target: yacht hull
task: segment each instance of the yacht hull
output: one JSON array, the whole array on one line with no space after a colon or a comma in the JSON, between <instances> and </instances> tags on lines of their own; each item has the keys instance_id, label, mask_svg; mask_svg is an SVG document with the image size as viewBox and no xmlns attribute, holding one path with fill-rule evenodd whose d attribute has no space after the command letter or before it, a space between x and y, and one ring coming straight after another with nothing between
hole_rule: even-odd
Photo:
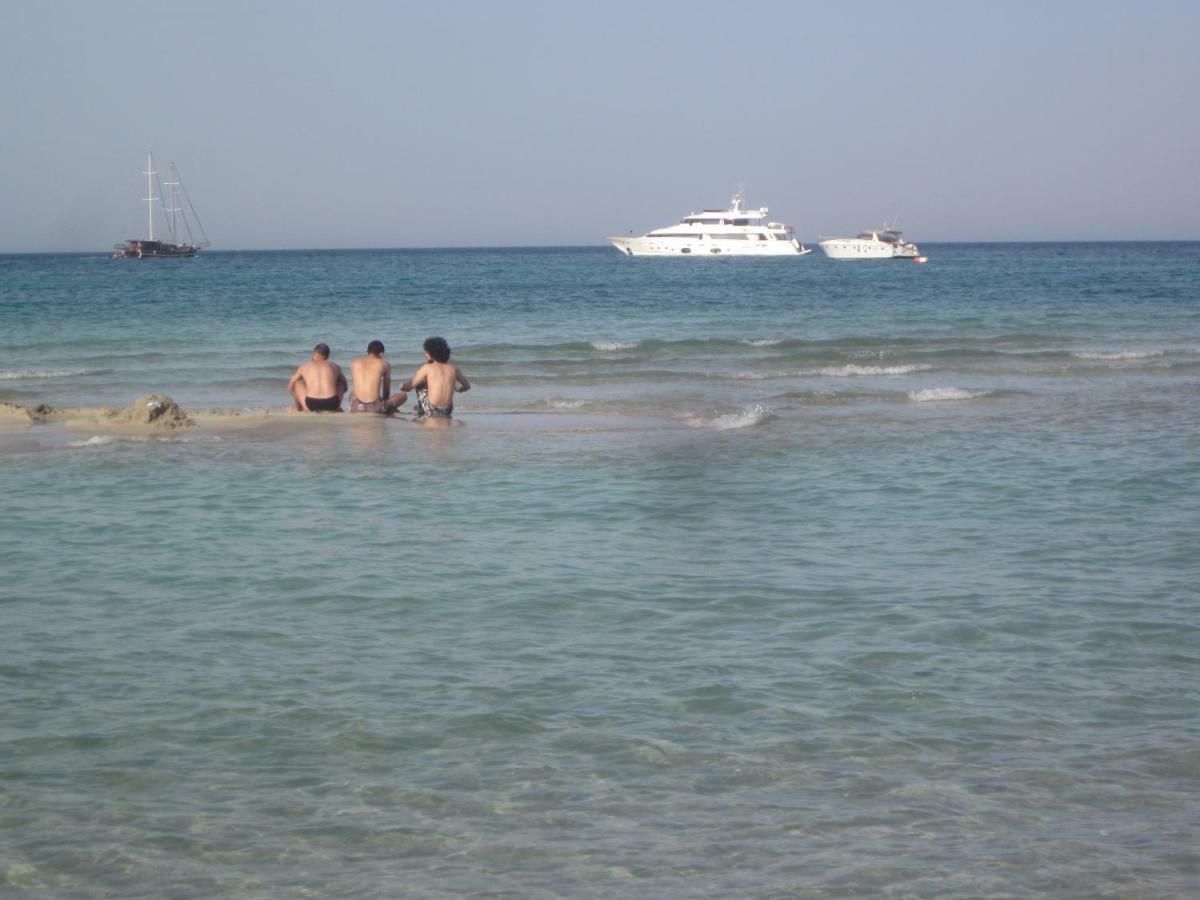
<instances>
[{"instance_id":1,"label":"yacht hull","mask_svg":"<svg viewBox=\"0 0 1200 900\"><path fill-rule=\"evenodd\" d=\"M804 247L796 240L738 240L671 238L658 238L648 235L637 237L610 237L609 241L619 250L630 256L682 256L686 257L739 256L761 257L766 256L801 256L813 251Z\"/></svg>"},{"instance_id":2,"label":"yacht hull","mask_svg":"<svg viewBox=\"0 0 1200 900\"><path fill-rule=\"evenodd\" d=\"M829 258L842 260L851 259L908 259L915 258L919 252L916 246L911 244L896 245L883 241L860 239L831 239L820 241L818 245Z\"/></svg>"}]
</instances>

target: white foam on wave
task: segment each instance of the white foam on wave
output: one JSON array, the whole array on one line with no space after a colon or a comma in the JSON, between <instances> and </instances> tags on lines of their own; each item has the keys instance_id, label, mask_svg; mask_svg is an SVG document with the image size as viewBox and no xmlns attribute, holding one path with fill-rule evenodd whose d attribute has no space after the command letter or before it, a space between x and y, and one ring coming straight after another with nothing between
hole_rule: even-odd
<instances>
[{"instance_id":1,"label":"white foam on wave","mask_svg":"<svg viewBox=\"0 0 1200 900\"><path fill-rule=\"evenodd\" d=\"M904 375L928 371L934 368L930 364L911 364L891 366L866 366L854 364L843 365L804 370L799 374L833 377L888 376Z\"/></svg>"},{"instance_id":2,"label":"white foam on wave","mask_svg":"<svg viewBox=\"0 0 1200 900\"><path fill-rule=\"evenodd\" d=\"M787 373L770 373L758 372L743 371L737 372L729 373L728 377L740 380L760 380L781 377L787 377Z\"/></svg>"},{"instance_id":3,"label":"white foam on wave","mask_svg":"<svg viewBox=\"0 0 1200 900\"><path fill-rule=\"evenodd\" d=\"M1158 357L1165 354L1160 350L1131 350L1129 351L1074 351L1071 355L1079 359L1109 361L1131 360Z\"/></svg>"},{"instance_id":4,"label":"white foam on wave","mask_svg":"<svg viewBox=\"0 0 1200 900\"><path fill-rule=\"evenodd\" d=\"M740 343L750 346L759 347L775 346L783 343L782 339L749 339L745 340L741 340Z\"/></svg>"},{"instance_id":5,"label":"white foam on wave","mask_svg":"<svg viewBox=\"0 0 1200 900\"><path fill-rule=\"evenodd\" d=\"M85 440L72 442L68 446L77 448L105 446L113 444L119 441L147 443L149 439L144 436L95 435Z\"/></svg>"},{"instance_id":6,"label":"white foam on wave","mask_svg":"<svg viewBox=\"0 0 1200 900\"><path fill-rule=\"evenodd\" d=\"M130 435L106 434L104 435L94 435L85 440L71 442L66 445L73 448L103 447L119 443L157 444L164 443L178 444L187 443L218 443L224 441L220 435L191 436L186 437L178 436L169 437L160 435Z\"/></svg>"},{"instance_id":7,"label":"white foam on wave","mask_svg":"<svg viewBox=\"0 0 1200 900\"><path fill-rule=\"evenodd\" d=\"M889 351L880 349L858 349L848 351L844 354L850 358L859 359L881 359L890 354Z\"/></svg>"},{"instance_id":8,"label":"white foam on wave","mask_svg":"<svg viewBox=\"0 0 1200 900\"><path fill-rule=\"evenodd\" d=\"M17 370L13 371L0 371L0 381L17 380L31 380L73 377L89 374L88 370Z\"/></svg>"},{"instance_id":9,"label":"white foam on wave","mask_svg":"<svg viewBox=\"0 0 1200 900\"><path fill-rule=\"evenodd\" d=\"M553 398L545 401L547 407L554 409L577 409L582 407L588 402L580 399Z\"/></svg>"},{"instance_id":10,"label":"white foam on wave","mask_svg":"<svg viewBox=\"0 0 1200 900\"><path fill-rule=\"evenodd\" d=\"M961 401L987 396L991 392L985 391L973 391L951 387L944 388L933 388L909 391L908 396L911 401L920 403L921 402Z\"/></svg>"},{"instance_id":11,"label":"white foam on wave","mask_svg":"<svg viewBox=\"0 0 1200 900\"><path fill-rule=\"evenodd\" d=\"M724 431L757 426L773 416L770 410L762 404L755 404L740 411L711 417L696 415L687 416L684 421L692 427L705 428Z\"/></svg>"},{"instance_id":12,"label":"white foam on wave","mask_svg":"<svg viewBox=\"0 0 1200 900\"><path fill-rule=\"evenodd\" d=\"M724 377L741 380L758 380L794 377L857 377L880 376L898 376L930 371L935 367L928 364L912 364L889 366L868 366L853 364L804 369L794 372L765 372L743 371L727 373Z\"/></svg>"},{"instance_id":13,"label":"white foam on wave","mask_svg":"<svg viewBox=\"0 0 1200 900\"><path fill-rule=\"evenodd\" d=\"M639 342L635 341L592 341L590 345L597 350L604 351L615 351L632 349L638 346Z\"/></svg>"}]
</instances>

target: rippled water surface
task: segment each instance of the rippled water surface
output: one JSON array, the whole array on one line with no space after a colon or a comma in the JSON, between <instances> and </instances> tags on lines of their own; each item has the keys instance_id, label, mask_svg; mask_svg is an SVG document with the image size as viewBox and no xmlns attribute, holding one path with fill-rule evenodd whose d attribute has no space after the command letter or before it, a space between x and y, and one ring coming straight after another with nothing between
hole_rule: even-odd
<instances>
[{"instance_id":1,"label":"rippled water surface","mask_svg":"<svg viewBox=\"0 0 1200 900\"><path fill-rule=\"evenodd\" d=\"M283 408L287 376L319 339L345 364L375 337L406 375L426 334L445 333L476 389L459 399L456 428L435 430L372 417L323 417L312 426L150 438L37 426L0 432L0 888L19 895L92 897L471 896L528 897L1194 896L1200 867L1200 625L1200 244L928 246L928 265L790 260L635 260L602 249L226 254L152 263L85 257L0 257L0 402L119 406L153 390L195 410Z\"/></svg>"}]
</instances>

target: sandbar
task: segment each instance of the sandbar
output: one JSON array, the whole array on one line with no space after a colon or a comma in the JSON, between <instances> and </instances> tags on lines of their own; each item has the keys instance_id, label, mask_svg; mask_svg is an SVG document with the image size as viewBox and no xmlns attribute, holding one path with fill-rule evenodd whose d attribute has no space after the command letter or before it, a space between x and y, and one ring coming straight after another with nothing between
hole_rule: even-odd
<instances>
[{"instance_id":1,"label":"sandbar","mask_svg":"<svg viewBox=\"0 0 1200 900\"><path fill-rule=\"evenodd\" d=\"M315 428L382 428L391 427L466 428L497 432L607 432L656 430L681 426L677 420L666 417L590 414L574 412L470 412L451 420L418 420L404 410L391 417L348 413L296 413L283 408L186 410L164 393L142 395L127 406L56 407L0 402L0 449L15 450L77 445L83 435L98 443L110 438L146 441L201 441L207 439L279 439Z\"/></svg>"}]
</instances>

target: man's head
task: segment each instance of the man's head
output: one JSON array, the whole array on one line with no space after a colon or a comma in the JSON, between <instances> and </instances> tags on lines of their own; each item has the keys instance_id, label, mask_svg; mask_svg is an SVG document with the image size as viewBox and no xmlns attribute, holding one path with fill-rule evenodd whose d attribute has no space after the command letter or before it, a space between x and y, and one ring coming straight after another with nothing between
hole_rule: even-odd
<instances>
[{"instance_id":1,"label":"man's head","mask_svg":"<svg viewBox=\"0 0 1200 900\"><path fill-rule=\"evenodd\" d=\"M328 345L324 343L320 343L315 346L313 351L314 357L327 360L330 354L330 349Z\"/></svg>"},{"instance_id":2,"label":"man's head","mask_svg":"<svg viewBox=\"0 0 1200 900\"><path fill-rule=\"evenodd\" d=\"M368 355L381 356L384 354L385 350L384 344L378 340L373 340L368 344L367 351Z\"/></svg>"},{"instance_id":3,"label":"man's head","mask_svg":"<svg viewBox=\"0 0 1200 900\"><path fill-rule=\"evenodd\" d=\"M450 347L444 338L435 336L427 338L423 345L424 352L430 356L434 361L441 363L446 363L450 359L451 353Z\"/></svg>"}]
</instances>

